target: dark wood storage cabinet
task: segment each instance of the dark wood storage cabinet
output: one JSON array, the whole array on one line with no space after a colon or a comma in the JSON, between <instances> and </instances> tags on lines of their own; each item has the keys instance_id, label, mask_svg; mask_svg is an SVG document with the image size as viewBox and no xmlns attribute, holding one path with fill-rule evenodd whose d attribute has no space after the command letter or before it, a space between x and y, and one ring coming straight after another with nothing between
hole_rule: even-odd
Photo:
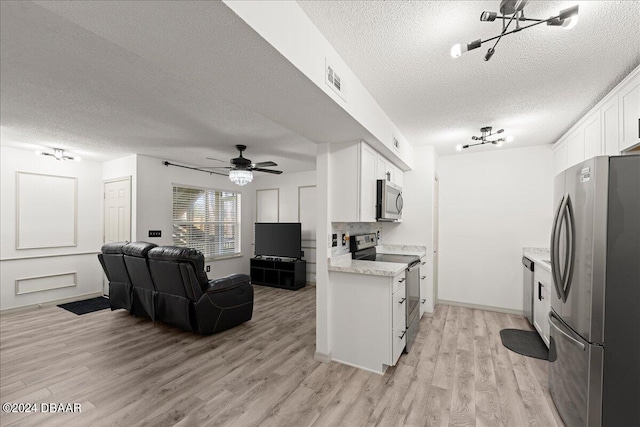
<instances>
[{"instance_id":1,"label":"dark wood storage cabinet","mask_svg":"<svg viewBox=\"0 0 640 427\"><path fill-rule=\"evenodd\" d=\"M261 258L253 258L250 260L251 280L252 284L261 285L296 290L305 286L306 282L306 261L302 260L290 261L278 261Z\"/></svg>"}]
</instances>

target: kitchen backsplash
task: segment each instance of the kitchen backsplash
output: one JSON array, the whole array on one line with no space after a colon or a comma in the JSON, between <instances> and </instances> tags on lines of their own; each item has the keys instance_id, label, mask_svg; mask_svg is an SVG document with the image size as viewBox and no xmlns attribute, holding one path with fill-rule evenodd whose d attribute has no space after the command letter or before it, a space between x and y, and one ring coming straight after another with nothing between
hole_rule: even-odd
<instances>
[{"instance_id":1,"label":"kitchen backsplash","mask_svg":"<svg viewBox=\"0 0 640 427\"><path fill-rule=\"evenodd\" d=\"M330 238L329 244L332 258L341 255L349 253L349 237L356 235L370 233L378 233L378 244L381 244L383 240L382 231L382 223L355 223L333 222L332 225L332 229L331 233L337 235L337 247L331 247L332 242ZM343 233L346 236L345 245L342 245L342 237Z\"/></svg>"}]
</instances>

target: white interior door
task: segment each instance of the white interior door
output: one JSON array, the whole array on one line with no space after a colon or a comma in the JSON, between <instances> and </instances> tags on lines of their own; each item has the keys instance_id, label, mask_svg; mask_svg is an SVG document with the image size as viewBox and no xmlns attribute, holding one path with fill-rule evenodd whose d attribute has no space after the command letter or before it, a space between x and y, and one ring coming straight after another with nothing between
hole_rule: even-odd
<instances>
[{"instance_id":1,"label":"white interior door","mask_svg":"<svg viewBox=\"0 0 640 427\"><path fill-rule=\"evenodd\" d=\"M127 241L131 241L131 181L130 177L106 181L104 181L104 207L103 230L103 243ZM103 293L108 296L108 284L105 277L103 280Z\"/></svg>"},{"instance_id":2,"label":"white interior door","mask_svg":"<svg viewBox=\"0 0 640 427\"><path fill-rule=\"evenodd\" d=\"M436 174L434 178L433 197L433 294L434 308L438 301L438 259L439 257L438 253L439 249L439 178Z\"/></svg>"}]
</instances>

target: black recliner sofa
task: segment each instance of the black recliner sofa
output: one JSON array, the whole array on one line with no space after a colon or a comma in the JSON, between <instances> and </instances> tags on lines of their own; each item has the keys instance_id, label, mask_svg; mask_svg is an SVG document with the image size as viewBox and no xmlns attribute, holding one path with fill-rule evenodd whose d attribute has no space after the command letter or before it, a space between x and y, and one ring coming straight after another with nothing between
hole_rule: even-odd
<instances>
[{"instance_id":1,"label":"black recliner sofa","mask_svg":"<svg viewBox=\"0 0 640 427\"><path fill-rule=\"evenodd\" d=\"M116 242L114 243L108 243L102 246L101 250L102 254L98 254L98 258L101 264L109 282L109 299L111 310L119 309L132 310L132 287L130 278L124 260L122 249L128 242Z\"/></svg>"},{"instance_id":2,"label":"black recliner sofa","mask_svg":"<svg viewBox=\"0 0 640 427\"><path fill-rule=\"evenodd\" d=\"M124 308L136 315L148 315L154 319L166 322L190 331L206 334L211 334L231 328L251 319L253 310L253 290L248 274L235 274L209 281L204 270L204 256L196 249L168 246L157 246L144 242L134 242L126 244L108 244L104 246L99 258L110 282L110 295L115 290L114 299L120 300L126 291L120 282L112 282L113 275L109 269L112 264L116 265L120 274L123 264L129 279L129 309L122 304L111 303L112 309ZM114 255L119 248L122 263L114 263L111 257L106 263L107 255Z\"/></svg>"}]
</instances>

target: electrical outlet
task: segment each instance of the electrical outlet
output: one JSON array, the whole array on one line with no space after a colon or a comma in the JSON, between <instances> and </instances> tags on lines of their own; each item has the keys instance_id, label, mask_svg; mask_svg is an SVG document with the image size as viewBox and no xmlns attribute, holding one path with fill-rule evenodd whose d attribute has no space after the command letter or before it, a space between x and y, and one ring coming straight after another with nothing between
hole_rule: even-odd
<instances>
[{"instance_id":1,"label":"electrical outlet","mask_svg":"<svg viewBox=\"0 0 640 427\"><path fill-rule=\"evenodd\" d=\"M211 269L210 265L206 265L206 271L208 274L211 270Z\"/></svg>"},{"instance_id":2,"label":"electrical outlet","mask_svg":"<svg viewBox=\"0 0 640 427\"><path fill-rule=\"evenodd\" d=\"M337 233L336 235L335 233L331 235L331 246L333 247L337 247Z\"/></svg>"},{"instance_id":3,"label":"electrical outlet","mask_svg":"<svg viewBox=\"0 0 640 427\"><path fill-rule=\"evenodd\" d=\"M342 234L342 246L346 246L346 234Z\"/></svg>"},{"instance_id":4,"label":"electrical outlet","mask_svg":"<svg viewBox=\"0 0 640 427\"><path fill-rule=\"evenodd\" d=\"M148 233L148 237L161 237L161 230L149 230Z\"/></svg>"}]
</instances>

